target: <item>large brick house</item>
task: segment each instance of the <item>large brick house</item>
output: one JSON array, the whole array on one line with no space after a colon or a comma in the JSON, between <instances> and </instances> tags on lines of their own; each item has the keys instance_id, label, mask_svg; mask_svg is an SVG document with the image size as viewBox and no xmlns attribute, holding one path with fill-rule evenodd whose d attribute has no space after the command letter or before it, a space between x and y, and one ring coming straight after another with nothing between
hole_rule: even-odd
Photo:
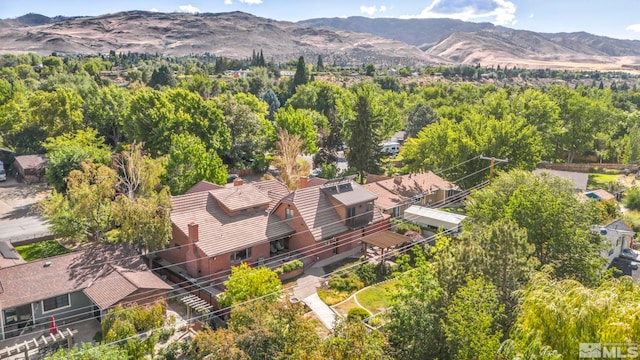
<instances>
[{"instance_id":1,"label":"large brick house","mask_svg":"<svg viewBox=\"0 0 640 360\"><path fill-rule=\"evenodd\" d=\"M163 259L184 269L188 277L204 281L225 276L233 265L245 262L255 265L274 265L274 259L302 258L307 264L360 246L358 239L375 230L384 230L389 226L384 224L385 216L372 205L377 196L349 179L327 182L303 178L298 190L291 193L283 183L273 180L245 184L238 178L233 187L217 188L204 184L199 184L184 195L172 197L172 212L171 216L173 235L168 249L162 252Z\"/></svg>"},{"instance_id":2,"label":"large brick house","mask_svg":"<svg viewBox=\"0 0 640 360\"><path fill-rule=\"evenodd\" d=\"M203 191L190 191L186 194L172 197L172 237L168 250L162 252L162 258L185 269L189 277L202 279L226 272L234 265L244 262L260 264L271 256L272 244L281 248L289 236L294 233L294 229L271 212L275 204L290 192L285 185L275 180L264 181L250 184L243 184L242 180L236 179L232 188L209 188L198 185Z\"/></svg>"},{"instance_id":3,"label":"large brick house","mask_svg":"<svg viewBox=\"0 0 640 360\"><path fill-rule=\"evenodd\" d=\"M348 251L361 245L359 239L372 232L386 230L388 226L382 213L373 206L377 196L349 179L344 180L330 181L320 185L298 189L282 199L273 211L278 217L286 219L286 223L296 231L288 240L288 247L298 251L313 261L327 258L333 255Z\"/></svg>"}]
</instances>

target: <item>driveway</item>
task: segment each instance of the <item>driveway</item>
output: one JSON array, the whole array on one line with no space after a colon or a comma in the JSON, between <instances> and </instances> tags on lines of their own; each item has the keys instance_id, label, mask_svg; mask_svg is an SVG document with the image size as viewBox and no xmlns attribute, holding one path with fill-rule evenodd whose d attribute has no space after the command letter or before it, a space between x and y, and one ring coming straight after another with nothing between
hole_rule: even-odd
<instances>
[{"instance_id":1,"label":"driveway","mask_svg":"<svg viewBox=\"0 0 640 360\"><path fill-rule=\"evenodd\" d=\"M44 185L28 185L16 182L13 177L8 177L6 182L0 183L0 241L9 241L13 243L35 238L45 237L51 234L45 220L35 211L35 204L49 194L49 190Z\"/></svg>"}]
</instances>

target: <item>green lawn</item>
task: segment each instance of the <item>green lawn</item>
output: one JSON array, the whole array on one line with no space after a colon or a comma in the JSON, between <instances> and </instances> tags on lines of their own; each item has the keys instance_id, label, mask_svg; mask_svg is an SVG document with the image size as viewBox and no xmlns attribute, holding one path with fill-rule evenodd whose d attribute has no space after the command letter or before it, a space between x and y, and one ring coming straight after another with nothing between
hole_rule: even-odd
<instances>
[{"instance_id":1,"label":"green lawn","mask_svg":"<svg viewBox=\"0 0 640 360\"><path fill-rule=\"evenodd\" d=\"M619 175L615 174L590 173L588 178L587 189L605 189L610 188L606 185L614 182L614 184L618 181Z\"/></svg>"},{"instance_id":2,"label":"green lawn","mask_svg":"<svg viewBox=\"0 0 640 360\"><path fill-rule=\"evenodd\" d=\"M45 258L68 253L73 251L68 249L61 245L55 240L47 240L49 241L37 242L32 244L19 246L15 247L16 250L21 256L25 261L32 261Z\"/></svg>"},{"instance_id":3,"label":"green lawn","mask_svg":"<svg viewBox=\"0 0 640 360\"><path fill-rule=\"evenodd\" d=\"M390 306L392 294L395 292L395 288L398 283L398 279L394 279L385 283L365 289L356 295L358 302L373 314L380 312Z\"/></svg>"}]
</instances>

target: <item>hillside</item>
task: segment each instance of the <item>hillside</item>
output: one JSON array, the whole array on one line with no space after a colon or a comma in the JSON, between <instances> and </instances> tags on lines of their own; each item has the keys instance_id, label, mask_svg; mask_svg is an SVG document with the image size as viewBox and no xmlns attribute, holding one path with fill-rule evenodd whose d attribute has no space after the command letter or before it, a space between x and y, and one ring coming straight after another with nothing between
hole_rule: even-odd
<instances>
[{"instance_id":1,"label":"hillside","mask_svg":"<svg viewBox=\"0 0 640 360\"><path fill-rule=\"evenodd\" d=\"M404 42L408 44L420 47L424 50L452 34L458 32L473 32L482 30L496 28L492 23L475 23L452 19L408 19L353 17L346 18L319 18L300 21L299 24L316 28L324 28L336 30L342 30L372 34L383 37Z\"/></svg>"},{"instance_id":2,"label":"hillside","mask_svg":"<svg viewBox=\"0 0 640 360\"><path fill-rule=\"evenodd\" d=\"M450 19L398 19L351 17L349 18L322 18L305 20L298 23L322 29L339 29L360 32L366 32L419 46L431 58L454 64L513 65L535 68L545 67L610 70L615 69L631 70L640 68L640 40L623 40L589 34L585 32L569 33L539 33L496 26L488 23L473 23Z\"/></svg>"},{"instance_id":3,"label":"hillside","mask_svg":"<svg viewBox=\"0 0 640 360\"><path fill-rule=\"evenodd\" d=\"M131 11L92 17L84 17L51 19L31 14L26 18L0 21L0 53L15 53L34 52L45 55L54 52L62 54L86 54L107 53L111 50L118 52L136 52L161 53L168 56L176 56L208 53L235 58L249 57L253 50L262 49L268 59L276 61L287 61L302 55L311 56L323 54L326 63L351 64L361 64L365 62L394 65L401 63L424 62L428 57L417 48L401 42L359 33L308 28L294 23L262 18L240 12L209 14L164 13L139 11Z\"/></svg>"}]
</instances>

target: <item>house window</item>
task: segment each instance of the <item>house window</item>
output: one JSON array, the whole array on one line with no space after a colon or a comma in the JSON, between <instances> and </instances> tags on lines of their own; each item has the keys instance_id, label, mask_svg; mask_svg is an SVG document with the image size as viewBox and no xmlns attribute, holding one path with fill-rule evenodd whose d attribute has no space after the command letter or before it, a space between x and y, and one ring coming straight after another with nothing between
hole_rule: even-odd
<instances>
[{"instance_id":1,"label":"house window","mask_svg":"<svg viewBox=\"0 0 640 360\"><path fill-rule=\"evenodd\" d=\"M247 259L251 257L251 248L248 248L232 253L231 257L231 261L234 262L239 262L243 260Z\"/></svg>"},{"instance_id":2,"label":"house window","mask_svg":"<svg viewBox=\"0 0 640 360\"><path fill-rule=\"evenodd\" d=\"M392 216L395 217L399 217L400 215L400 208L401 207L397 206L392 209Z\"/></svg>"},{"instance_id":3,"label":"house window","mask_svg":"<svg viewBox=\"0 0 640 360\"><path fill-rule=\"evenodd\" d=\"M285 211L285 215L286 219L292 219L293 217L293 210L288 208L286 208Z\"/></svg>"},{"instance_id":4,"label":"house window","mask_svg":"<svg viewBox=\"0 0 640 360\"><path fill-rule=\"evenodd\" d=\"M70 306L70 299L69 294L65 294L46 299L42 301L43 312L47 312L66 307Z\"/></svg>"},{"instance_id":5,"label":"house window","mask_svg":"<svg viewBox=\"0 0 640 360\"><path fill-rule=\"evenodd\" d=\"M367 212L369 212L373 211L374 206L373 202L369 202L368 204L367 202Z\"/></svg>"},{"instance_id":6,"label":"house window","mask_svg":"<svg viewBox=\"0 0 640 360\"><path fill-rule=\"evenodd\" d=\"M347 208L347 219L351 219L351 218L355 217L356 209L355 207L351 207Z\"/></svg>"}]
</instances>

